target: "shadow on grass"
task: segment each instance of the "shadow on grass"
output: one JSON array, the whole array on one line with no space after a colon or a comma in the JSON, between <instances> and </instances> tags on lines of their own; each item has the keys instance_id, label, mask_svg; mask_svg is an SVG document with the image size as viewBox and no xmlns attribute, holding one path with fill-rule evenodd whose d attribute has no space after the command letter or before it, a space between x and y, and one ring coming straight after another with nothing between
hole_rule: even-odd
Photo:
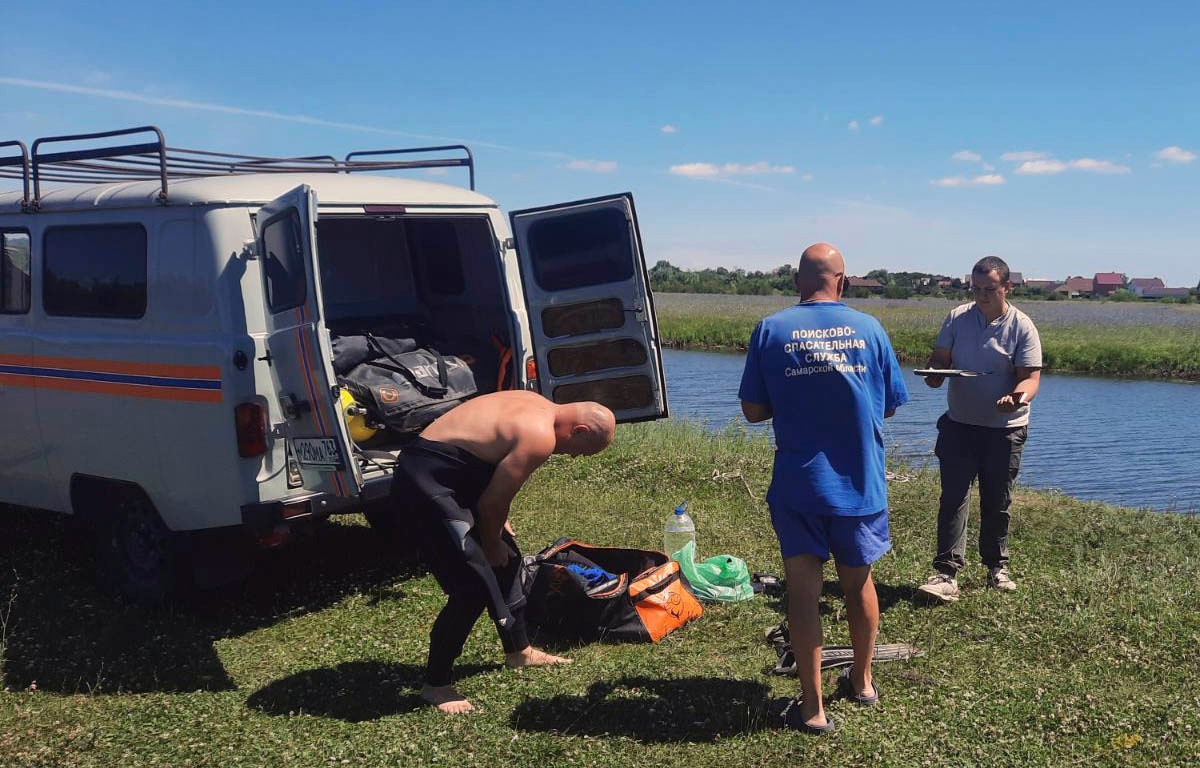
<instances>
[{"instance_id":1,"label":"shadow on grass","mask_svg":"<svg viewBox=\"0 0 1200 768\"><path fill-rule=\"evenodd\" d=\"M623 736L647 743L706 742L723 737L760 731L767 727L768 688L758 682L708 677L669 679L626 677L611 681L592 683L585 696L561 695L543 699L530 699L518 706L509 720L514 729L589 736Z\"/></svg>"},{"instance_id":2,"label":"shadow on grass","mask_svg":"<svg viewBox=\"0 0 1200 768\"><path fill-rule=\"evenodd\" d=\"M239 635L293 616L324 609L352 593L368 593L385 600L404 596L393 583L420 574L412 566L382 552L371 531L363 526L332 524L277 551L260 553L254 574L245 583L189 597L156 610L125 603L99 587L91 551L71 532L70 518L0 505L0 523L6 532L0 538L0 614L6 625L2 684L19 690L36 684L38 690L62 693L179 692L227 690L235 688L212 645L215 640Z\"/></svg>"},{"instance_id":3,"label":"shadow on grass","mask_svg":"<svg viewBox=\"0 0 1200 768\"><path fill-rule=\"evenodd\" d=\"M372 661L342 663L334 668L323 668L305 671L269 684L247 698L246 706L269 714L282 716L305 714L334 718L350 722L360 722L413 711L427 705L418 695L423 679L423 666ZM499 669L500 665L465 664L455 666L455 679Z\"/></svg>"},{"instance_id":4,"label":"shadow on grass","mask_svg":"<svg viewBox=\"0 0 1200 768\"><path fill-rule=\"evenodd\" d=\"M876 581L875 586L881 614L885 612L898 603L903 602L922 607L926 607L928 603L922 600L915 586L897 586L880 583ZM825 579L823 583L822 596L835 596L844 600L844 593L838 580ZM767 604L781 614L786 615L787 600L785 596L769 596ZM825 598L818 603L818 611L823 615L836 613L835 609Z\"/></svg>"}]
</instances>

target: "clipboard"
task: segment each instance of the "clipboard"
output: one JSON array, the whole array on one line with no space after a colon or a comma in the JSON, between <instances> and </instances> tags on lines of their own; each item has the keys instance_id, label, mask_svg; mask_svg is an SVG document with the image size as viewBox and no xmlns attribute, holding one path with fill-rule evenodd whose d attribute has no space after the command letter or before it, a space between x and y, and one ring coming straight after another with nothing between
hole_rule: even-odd
<instances>
[{"instance_id":1,"label":"clipboard","mask_svg":"<svg viewBox=\"0 0 1200 768\"><path fill-rule=\"evenodd\" d=\"M921 369L914 369L913 373L919 376L937 376L950 378L965 377L973 377L991 375L991 372L982 372L958 369L919 368Z\"/></svg>"}]
</instances>

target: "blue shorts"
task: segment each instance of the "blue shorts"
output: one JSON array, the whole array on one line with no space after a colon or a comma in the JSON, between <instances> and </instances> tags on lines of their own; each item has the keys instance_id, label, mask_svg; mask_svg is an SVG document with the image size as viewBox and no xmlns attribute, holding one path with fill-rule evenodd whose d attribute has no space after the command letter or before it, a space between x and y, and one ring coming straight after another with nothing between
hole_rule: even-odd
<instances>
[{"instance_id":1,"label":"blue shorts","mask_svg":"<svg viewBox=\"0 0 1200 768\"><path fill-rule=\"evenodd\" d=\"M861 516L846 516L826 514L805 514L794 510L771 508L772 523L780 542L781 554L784 559L804 554L814 555L824 562L832 555L837 564L850 567L860 567L872 564L891 548L887 511Z\"/></svg>"}]
</instances>

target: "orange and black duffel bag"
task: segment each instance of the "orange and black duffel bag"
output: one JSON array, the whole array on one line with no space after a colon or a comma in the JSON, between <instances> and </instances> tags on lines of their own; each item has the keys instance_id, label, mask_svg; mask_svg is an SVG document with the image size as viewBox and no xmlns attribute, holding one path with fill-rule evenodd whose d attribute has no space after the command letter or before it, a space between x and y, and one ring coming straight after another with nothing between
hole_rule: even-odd
<instances>
[{"instance_id":1,"label":"orange and black duffel bag","mask_svg":"<svg viewBox=\"0 0 1200 768\"><path fill-rule=\"evenodd\" d=\"M544 633L563 639L580 640L657 641L704 612L677 564L662 552L627 548L595 547L564 537L524 562L528 598L527 621Z\"/></svg>"}]
</instances>

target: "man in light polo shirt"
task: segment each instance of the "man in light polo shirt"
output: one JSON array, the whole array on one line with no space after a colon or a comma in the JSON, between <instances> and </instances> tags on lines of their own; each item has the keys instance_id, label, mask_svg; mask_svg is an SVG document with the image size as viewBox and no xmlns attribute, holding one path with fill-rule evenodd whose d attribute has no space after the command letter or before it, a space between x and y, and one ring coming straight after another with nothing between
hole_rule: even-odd
<instances>
[{"instance_id":1,"label":"man in light polo shirt","mask_svg":"<svg viewBox=\"0 0 1200 768\"><path fill-rule=\"evenodd\" d=\"M1012 487L1019 470L1022 452L1028 433L1030 404L1038 392L1042 357L1039 333L1030 318L1006 301L1011 285L1008 265L998 257L988 256L973 265L971 287L975 301L952 309L943 323L928 363L931 369L959 369L987 375L950 378L947 412L937 421L938 433L935 451L940 467L941 487L934 572L918 591L943 603L959 600L958 572L964 567L966 528L971 483L978 477L980 506L979 554L988 571L987 586L1004 592L1017 589L1009 574L1008 528ZM927 385L940 388L945 377L927 376Z\"/></svg>"},{"instance_id":2,"label":"man in light polo shirt","mask_svg":"<svg viewBox=\"0 0 1200 768\"><path fill-rule=\"evenodd\" d=\"M853 665L838 681L838 693L859 705L873 705L880 695L872 677L871 662L879 621L879 606L870 566L890 548L882 422L909 398L889 337L877 320L840 302L845 283L843 257L833 246L820 242L804 250L794 280L802 301L762 320L751 335L739 395L743 412L751 423L772 419L777 450L767 499L786 573L788 625L802 691L782 713L785 725L812 734L829 733L835 726L824 714L820 673L822 630L818 607L823 585L822 567L832 554L845 598L853 653Z\"/></svg>"}]
</instances>

